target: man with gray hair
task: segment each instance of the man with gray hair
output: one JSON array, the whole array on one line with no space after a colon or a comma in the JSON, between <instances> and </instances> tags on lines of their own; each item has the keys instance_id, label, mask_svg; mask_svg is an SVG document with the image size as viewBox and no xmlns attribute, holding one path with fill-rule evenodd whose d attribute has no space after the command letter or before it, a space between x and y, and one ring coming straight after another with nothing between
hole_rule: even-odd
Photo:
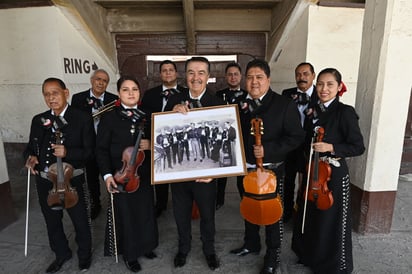
<instances>
[{"instance_id":1,"label":"man with gray hair","mask_svg":"<svg viewBox=\"0 0 412 274\"><path fill-rule=\"evenodd\" d=\"M113 102L118 99L118 96L108 92L106 90L110 80L109 74L104 69L97 69L92 74L90 78L91 88L85 91L72 95L71 106L75 107L92 115L106 105ZM101 209L100 198L100 193L99 170L95 159L93 157L86 165L86 170L88 189L89 189L91 205L90 210L91 219L96 219ZM93 119L96 133L99 120L99 115Z\"/></svg>"}]
</instances>

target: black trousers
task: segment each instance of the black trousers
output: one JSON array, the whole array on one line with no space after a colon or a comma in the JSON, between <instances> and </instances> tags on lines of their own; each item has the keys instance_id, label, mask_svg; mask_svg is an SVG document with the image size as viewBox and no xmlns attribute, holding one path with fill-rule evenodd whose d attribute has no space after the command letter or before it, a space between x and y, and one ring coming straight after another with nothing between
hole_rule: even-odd
<instances>
[{"instance_id":1,"label":"black trousers","mask_svg":"<svg viewBox=\"0 0 412 274\"><path fill-rule=\"evenodd\" d=\"M99 171L98 166L96 160L97 159L91 159L86 165L86 169L87 183L90 196L90 202L94 205L100 205L100 190Z\"/></svg>"},{"instance_id":2,"label":"black trousers","mask_svg":"<svg viewBox=\"0 0 412 274\"><path fill-rule=\"evenodd\" d=\"M295 202L294 200L295 190L295 181L297 173L303 173L305 170L302 148L299 148L289 153L285 161L285 167L284 190L284 214L290 217L293 211L294 206Z\"/></svg>"},{"instance_id":3,"label":"black trousers","mask_svg":"<svg viewBox=\"0 0 412 274\"><path fill-rule=\"evenodd\" d=\"M169 188L169 184L157 184L156 186L155 184L156 202L156 209L161 210L165 210L167 209L168 197Z\"/></svg>"},{"instance_id":4,"label":"black trousers","mask_svg":"<svg viewBox=\"0 0 412 274\"><path fill-rule=\"evenodd\" d=\"M265 257L264 261L264 265L274 267L279 263L280 259L280 253L281 243L283 236L283 223L282 218L279 222L269 225L265 225L265 243L267 248ZM251 223L245 220L245 226L244 245L246 249L253 250L261 250L261 244L259 232L260 226ZM277 182L277 191L281 196L282 200L283 198L284 164L283 164L278 167L271 170L275 173ZM240 182L238 179L238 188L240 193L242 197L244 192L243 183L243 179L240 187Z\"/></svg>"},{"instance_id":5,"label":"black trousers","mask_svg":"<svg viewBox=\"0 0 412 274\"><path fill-rule=\"evenodd\" d=\"M223 205L225 201L225 191L227 183L227 177L217 178L217 191L216 202L217 204L221 204ZM243 188L243 176L238 176L237 179L237 183L238 189L239 191L239 184ZM245 191L243 189L243 192L242 193Z\"/></svg>"},{"instance_id":6,"label":"black trousers","mask_svg":"<svg viewBox=\"0 0 412 274\"><path fill-rule=\"evenodd\" d=\"M204 256L215 254L215 212L216 190L216 183L214 179L211 183L199 183L193 182L175 183L171 184L174 216L177 226L179 241L178 251L184 254L188 254L191 248L191 237L192 239L191 226L192 220L191 218L193 202L194 200L199 208L200 216L200 232Z\"/></svg>"},{"instance_id":7,"label":"black trousers","mask_svg":"<svg viewBox=\"0 0 412 274\"><path fill-rule=\"evenodd\" d=\"M64 210L52 210L47 203L47 199L49 192L53 185L50 181L36 175L36 185L39 201L46 223L50 247L55 254L57 258L64 258L71 254L71 250L64 231L62 219ZM71 186L77 189L78 197L78 203L73 207L66 210L73 224L76 233L75 240L78 246L77 254L79 259L82 260L88 259L91 255L91 243L92 245L91 234L90 219L88 214L87 207L88 201L86 201L85 191L87 191L84 178L84 174L72 178L71 182Z\"/></svg>"},{"instance_id":8,"label":"black trousers","mask_svg":"<svg viewBox=\"0 0 412 274\"><path fill-rule=\"evenodd\" d=\"M227 183L227 177L217 178L217 187L216 204L218 204L223 205L225 200L225 190Z\"/></svg>"}]
</instances>

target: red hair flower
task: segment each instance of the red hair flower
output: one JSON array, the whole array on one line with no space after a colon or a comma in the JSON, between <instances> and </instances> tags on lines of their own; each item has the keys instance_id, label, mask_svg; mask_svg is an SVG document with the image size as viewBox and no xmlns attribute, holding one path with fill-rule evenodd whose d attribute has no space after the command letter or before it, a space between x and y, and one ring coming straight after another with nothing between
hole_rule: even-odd
<instances>
[{"instance_id":1,"label":"red hair flower","mask_svg":"<svg viewBox=\"0 0 412 274\"><path fill-rule=\"evenodd\" d=\"M341 90L338 91L338 95L341 96L347 91L347 88L343 81L341 83L342 87Z\"/></svg>"}]
</instances>

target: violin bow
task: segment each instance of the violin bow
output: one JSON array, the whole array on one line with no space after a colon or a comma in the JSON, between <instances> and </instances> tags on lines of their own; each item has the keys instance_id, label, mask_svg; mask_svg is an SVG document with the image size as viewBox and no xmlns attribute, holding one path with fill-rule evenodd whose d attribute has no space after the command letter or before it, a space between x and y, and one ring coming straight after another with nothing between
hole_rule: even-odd
<instances>
[{"instance_id":1,"label":"violin bow","mask_svg":"<svg viewBox=\"0 0 412 274\"><path fill-rule=\"evenodd\" d=\"M308 193L310 181L310 177L311 167L313 152L313 145L315 137L313 135L310 147L309 161L308 166L307 179L306 183L306 187L304 203L304 207L301 232L303 235L304 233L305 219L306 215L307 203Z\"/></svg>"},{"instance_id":2,"label":"violin bow","mask_svg":"<svg viewBox=\"0 0 412 274\"><path fill-rule=\"evenodd\" d=\"M25 257L27 257L28 239L28 228L29 212L29 208L30 190L30 178L31 174L30 168L28 168L27 175L27 186L26 205L26 213L25 232L25 249L24 253Z\"/></svg>"},{"instance_id":3,"label":"violin bow","mask_svg":"<svg viewBox=\"0 0 412 274\"><path fill-rule=\"evenodd\" d=\"M111 206L112 214L113 232L113 238L114 243L115 255L116 263L118 263L118 259L117 242L116 234L115 217L113 197L113 193L110 193L111 199Z\"/></svg>"}]
</instances>

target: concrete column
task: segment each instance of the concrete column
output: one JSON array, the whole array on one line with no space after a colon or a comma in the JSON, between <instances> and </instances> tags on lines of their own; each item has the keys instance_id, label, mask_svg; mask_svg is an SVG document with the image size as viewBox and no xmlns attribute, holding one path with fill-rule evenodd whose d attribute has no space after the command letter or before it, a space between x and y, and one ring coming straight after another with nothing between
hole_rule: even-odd
<instances>
[{"instance_id":1,"label":"concrete column","mask_svg":"<svg viewBox=\"0 0 412 274\"><path fill-rule=\"evenodd\" d=\"M12 201L10 184L9 179L6 160L3 142L1 137L0 140L0 230L1 230L8 225L16 220L16 216L15 215Z\"/></svg>"},{"instance_id":2,"label":"concrete column","mask_svg":"<svg viewBox=\"0 0 412 274\"><path fill-rule=\"evenodd\" d=\"M363 156L352 159L350 163L351 167L353 187L353 197L354 229L361 233L386 233L390 232L400 167L405 127L408 112L409 100L411 89L411 72L412 56L411 52L412 38L412 0L367 0L365 8L362 43L356 99L356 108L360 118L360 124L367 149Z\"/></svg>"}]
</instances>

